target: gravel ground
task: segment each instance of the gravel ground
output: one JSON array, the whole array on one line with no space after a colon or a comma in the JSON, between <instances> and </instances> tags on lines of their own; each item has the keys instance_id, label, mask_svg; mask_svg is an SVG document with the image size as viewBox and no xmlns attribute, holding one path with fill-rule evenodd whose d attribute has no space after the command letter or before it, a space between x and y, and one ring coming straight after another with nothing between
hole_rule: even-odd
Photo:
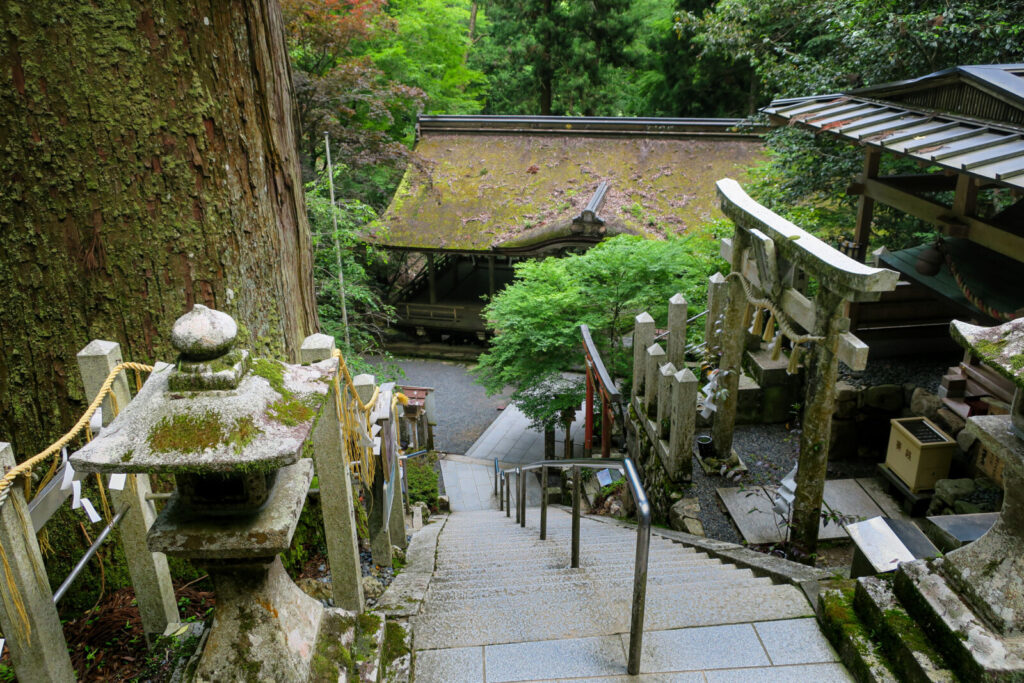
<instances>
[{"instance_id":1,"label":"gravel ground","mask_svg":"<svg viewBox=\"0 0 1024 683\"><path fill-rule=\"evenodd\" d=\"M468 373L470 365L449 361L398 359L394 361L406 374L398 383L416 386L431 387L436 390L436 403L438 424L435 428L435 445L438 450L462 455L499 414L498 408L507 402L507 395L487 396L483 388L474 382L474 378Z\"/></svg>"},{"instance_id":2,"label":"gravel ground","mask_svg":"<svg viewBox=\"0 0 1024 683\"><path fill-rule=\"evenodd\" d=\"M840 363L840 379L857 386L871 386L885 384L913 384L933 393L937 392L942 377L949 367L958 365L962 358L961 352L948 355L929 355L918 357L906 357L871 360L866 370L859 372L852 371L844 364Z\"/></svg>"}]
</instances>

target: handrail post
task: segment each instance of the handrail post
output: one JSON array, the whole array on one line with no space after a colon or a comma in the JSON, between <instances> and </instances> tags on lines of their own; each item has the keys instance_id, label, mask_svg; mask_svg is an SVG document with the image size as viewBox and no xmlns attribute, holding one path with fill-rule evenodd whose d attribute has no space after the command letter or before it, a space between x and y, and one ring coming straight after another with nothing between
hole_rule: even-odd
<instances>
[{"instance_id":1,"label":"handrail post","mask_svg":"<svg viewBox=\"0 0 1024 683\"><path fill-rule=\"evenodd\" d=\"M503 511L504 507L504 487L505 485L503 472L499 476L500 481L500 485L498 493L499 511Z\"/></svg>"},{"instance_id":2,"label":"handrail post","mask_svg":"<svg viewBox=\"0 0 1024 683\"><path fill-rule=\"evenodd\" d=\"M630 639L627 668L627 672L631 675L639 674L641 660L650 540L651 511L649 502L641 487L640 491L633 491L638 518L633 595L630 629ZM640 479L631 460L627 458L623 462L628 480L639 483Z\"/></svg>"},{"instance_id":3,"label":"handrail post","mask_svg":"<svg viewBox=\"0 0 1024 683\"><path fill-rule=\"evenodd\" d=\"M581 490L580 473L581 471L579 466L573 466L573 488L572 519L572 535L571 568L579 568L580 552L580 504Z\"/></svg>"},{"instance_id":4,"label":"handrail post","mask_svg":"<svg viewBox=\"0 0 1024 683\"><path fill-rule=\"evenodd\" d=\"M498 480L499 466L499 462L496 457L494 460L494 491L495 495L498 495Z\"/></svg>"},{"instance_id":5,"label":"handrail post","mask_svg":"<svg viewBox=\"0 0 1024 683\"><path fill-rule=\"evenodd\" d=\"M521 527L525 528L526 524L526 482L525 473L520 469L519 476L519 503L521 511L520 517L519 519Z\"/></svg>"},{"instance_id":6,"label":"handrail post","mask_svg":"<svg viewBox=\"0 0 1024 683\"><path fill-rule=\"evenodd\" d=\"M548 469L546 465L541 468L541 496L540 519L540 540L546 540L547 514L547 505Z\"/></svg>"},{"instance_id":7,"label":"handrail post","mask_svg":"<svg viewBox=\"0 0 1024 683\"><path fill-rule=\"evenodd\" d=\"M504 485L505 507L506 517L511 518L511 511L510 480L511 474L507 471L503 479Z\"/></svg>"}]
</instances>

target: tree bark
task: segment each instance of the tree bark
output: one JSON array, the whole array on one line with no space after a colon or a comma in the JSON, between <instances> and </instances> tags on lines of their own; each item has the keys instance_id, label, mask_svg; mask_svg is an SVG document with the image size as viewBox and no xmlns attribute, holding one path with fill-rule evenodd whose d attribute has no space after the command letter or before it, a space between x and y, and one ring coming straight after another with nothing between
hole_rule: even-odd
<instances>
[{"instance_id":1,"label":"tree bark","mask_svg":"<svg viewBox=\"0 0 1024 683\"><path fill-rule=\"evenodd\" d=\"M128 0L118 3L13 0L0 4L0 81L4 97L0 120L0 292L0 439L13 441L19 461L47 443L75 421L83 409L83 390L75 369L75 355L92 337L120 341L126 360L173 360L168 334L173 321L197 302L231 313L250 333L246 345L258 352L295 358L303 337L317 328L309 233L301 187L289 66L280 9L274 0Z\"/></svg>"}]
</instances>

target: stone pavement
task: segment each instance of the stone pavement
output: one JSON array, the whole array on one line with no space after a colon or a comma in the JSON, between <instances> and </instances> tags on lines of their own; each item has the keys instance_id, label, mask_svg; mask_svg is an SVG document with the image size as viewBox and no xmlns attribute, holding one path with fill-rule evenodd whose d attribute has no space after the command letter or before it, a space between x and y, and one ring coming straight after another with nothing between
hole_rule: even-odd
<instances>
[{"instance_id":1,"label":"stone pavement","mask_svg":"<svg viewBox=\"0 0 1024 683\"><path fill-rule=\"evenodd\" d=\"M458 512L450 515L438 537L435 568L424 601L413 618L416 682L498 682L579 679L591 680L700 681L852 681L821 634L804 595L792 585L773 585L771 581L660 537L652 537L641 677L625 676L635 535L631 529L582 519L581 569L568 569L570 516L560 508L549 509L549 541L538 541L538 511L528 508L525 530L497 511Z\"/></svg>"},{"instance_id":2,"label":"stone pavement","mask_svg":"<svg viewBox=\"0 0 1024 683\"><path fill-rule=\"evenodd\" d=\"M469 449L464 456L446 454L440 462L446 493L450 499L452 511L497 509L497 499L493 496L494 482L493 458L498 457L502 468L544 459L543 433L530 428L529 421L515 406L510 403ZM572 426L570 433L576 457L582 457L583 421L578 419ZM539 505L540 491L536 475L531 474L527 477L529 505ZM556 453L560 458L564 448L564 434L559 430L556 434Z\"/></svg>"}]
</instances>

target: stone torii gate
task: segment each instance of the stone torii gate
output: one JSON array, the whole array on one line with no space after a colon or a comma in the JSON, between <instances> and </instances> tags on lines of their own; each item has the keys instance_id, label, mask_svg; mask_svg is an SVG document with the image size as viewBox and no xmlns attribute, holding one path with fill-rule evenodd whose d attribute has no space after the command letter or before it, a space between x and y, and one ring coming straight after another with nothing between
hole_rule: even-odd
<instances>
[{"instance_id":1,"label":"stone torii gate","mask_svg":"<svg viewBox=\"0 0 1024 683\"><path fill-rule=\"evenodd\" d=\"M849 320L843 316L846 301L872 301L895 288L900 275L895 271L870 267L851 259L750 198L736 181L726 178L716 183L723 213L736 225L732 240L723 240L722 253L731 263L727 289L728 301L723 316L718 398L712 433L716 454L723 459L731 455L742 357L750 328L757 332L765 325L765 340L774 338L773 355L781 354L784 339L790 340L790 368L793 372L803 348L809 345L807 385L790 540L795 548L809 557L816 551L839 359L855 370L866 367L868 347L849 332ZM797 287L801 273L811 279L817 288L812 301ZM778 334L771 333L777 324Z\"/></svg>"}]
</instances>

